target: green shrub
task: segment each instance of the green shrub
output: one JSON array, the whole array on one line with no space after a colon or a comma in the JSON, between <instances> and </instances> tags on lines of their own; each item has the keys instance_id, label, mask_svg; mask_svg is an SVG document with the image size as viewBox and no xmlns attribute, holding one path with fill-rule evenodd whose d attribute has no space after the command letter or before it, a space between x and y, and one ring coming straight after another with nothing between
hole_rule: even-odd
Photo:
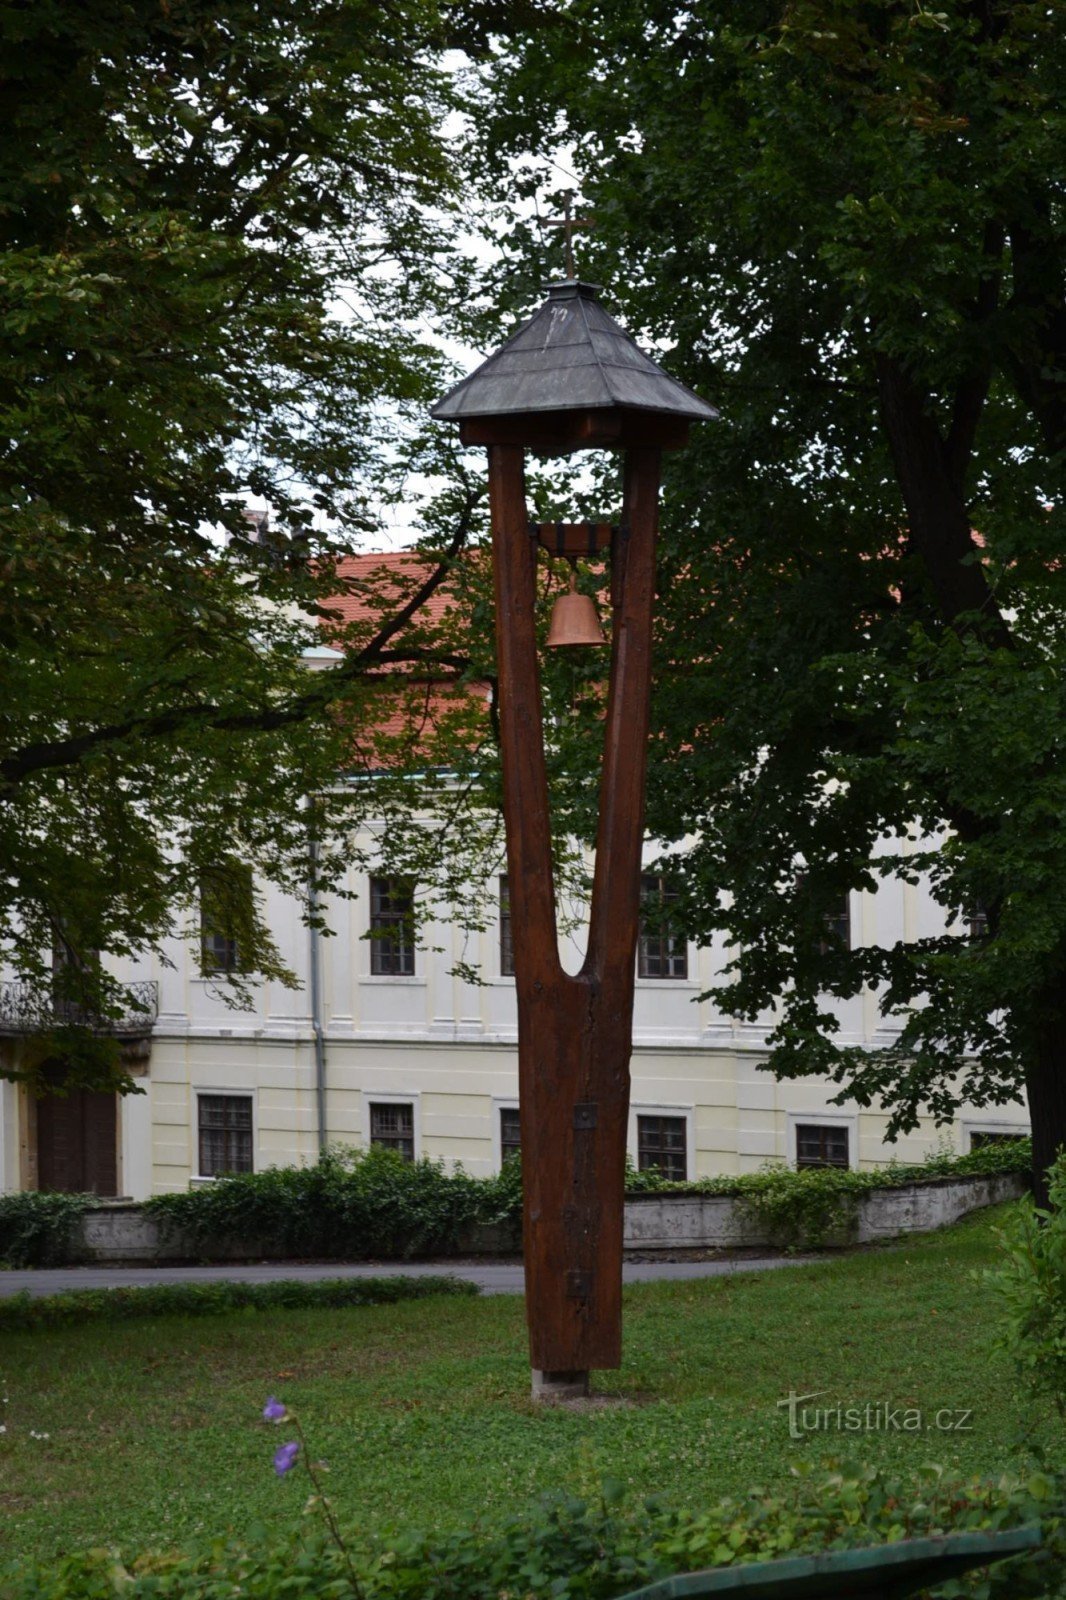
<instances>
[{"instance_id":1,"label":"green shrub","mask_svg":"<svg viewBox=\"0 0 1066 1600\"><path fill-rule=\"evenodd\" d=\"M442 1295L478 1295L477 1286L450 1276L426 1275L253 1283L227 1281L76 1290L48 1296L32 1296L26 1292L0 1300L0 1332L29 1331L100 1321L113 1322L146 1317L218 1315L238 1310L317 1309L375 1305Z\"/></svg>"},{"instance_id":2,"label":"green shrub","mask_svg":"<svg viewBox=\"0 0 1066 1600\"><path fill-rule=\"evenodd\" d=\"M90 1195L28 1191L0 1196L0 1263L9 1268L48 1267L63 1263L71 1258L74 1231L80 1218L95 1197Z\"/></svg>"},{"instance_id":3,"label":"green shrub","mask_svg":"<svg viewBox=\"0 0 1066 1600\"><path fill-rule=\"evenodd\" d=\"M460 1169L445 1173L442 1161L405 1161L395 1152L378 1148L362 1151L332 1146L314 1166L269 1169L264 1172L227 1177L188 1192L155 1197L146 1204L166 1236L184 1239L193 1253L207 1254L222 1243L247 1249L248 1253L296 1257L409 1259L417 1255L441 1255L454 1252L477 1223L500 1223L510 1228L520 1216L520 1175L508 1171L488 1180L475 1179Z\"/></svg>"},{"instance_id":4,"label":"green shrub","mask_svg":"<svg viewBox=\"0 0 1066 1600\"><path fill-rule=\"evenodd\" d=\"M1066 1151L1061 1151L1049 1171L1049 1210L1037 1208L1030 1196L1018 1207L1001 1233L1004 1256L1003 1266L983 1275L999 1297L1005 1316L1005 1329L998 1346L1012 1358L1034 1396L1050 1396L1066 1421Z\"/></svg>"},{"instance_id":5,"label":"green shrub","mask_svg":"<svg viewBox=\"0 0 1066 1600\"><path fill-rule=\"evenodd\" d=\"M921 1172L927 1175L952 1177L969 1175L992 1176L1004 1173L1015 1173L1029 1178L1032 1165L1032 1146L1030 1137L996 1140L961 1156L939 1153L928 1158L920 1169L901 1169Z\"/></svg>"},{"instance_id":6,"label":"green shrub","mask_svg":"<svg viewBox=\"0 0 1066 1600\"><path fill-rule=\"evenodd\" d=\"M521 1243L523 1192L521 1160L519 1155L511 1155L504 1161L500 1173L484 1181L483 1211L480 1220L510 1230L517 1245Z\"/></svg>"},{"instance_id":7,"label":"green shrub","mask_svg":"<svg viewBox=\"0 0 1066 1600\"><path fill-rule=\"evenodd\" d=\"M869 1194L874 1186L866 1173L832 1169L791 1169L776 1167L748 1176L738 1204L760 1223L768 1238L788 1248L816 1248L847 1237L855 1225L858 1199Z\"/></svg>"},{"instance_id":8,"label":"green shrub","mask_svg":"<svg viewBox=\"0 0 1066 1600\"><path fill-rule=\"evenodd\" d=\"M372 1600L608 1600L673 1573L783 1558L795 1554L866 1546L941 1533L997 1529L1041 1522L1049 1548L1039 1555L1022 1557L956 1582L950 1592L978 1600L1050 1600L1061 1595L1066 1558L1062 1532L1063 1480L1037 1473L1025 1484L971 1484L931 1469L916 1480L897 1480L876 1469L844 1469L826 1479L802 1478L796 1494L772 1496L758 1490L695 1514L673 1510L656 1501L624 1508L620 1484L607 1482L594 1503L562 1496L503 1521L449 1534L397 1533L377 1548L366 1548L353 1531L350 1548L362 1592ZM123 1560L113 1551L96 1550L56 1561L12 1564L0 1577L5 1600L180 1600L213 1600L237 1594L244 1600L310 1600L351 1594L344 1561L335 1545L306 1524L284 1537L257 1527L244 1545L217 1540L186 1550Z\"/></svg>"}]
</instances>

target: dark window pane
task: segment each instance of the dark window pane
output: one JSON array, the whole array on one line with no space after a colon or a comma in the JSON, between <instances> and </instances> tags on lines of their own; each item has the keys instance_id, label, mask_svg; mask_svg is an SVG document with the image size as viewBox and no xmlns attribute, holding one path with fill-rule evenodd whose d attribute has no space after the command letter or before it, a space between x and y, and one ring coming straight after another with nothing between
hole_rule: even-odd
<instances>
[{"instance_id":1,"label":"dark window pane","mask_svg":"<svg viewBox=\"0 0 1066 1600\"><path fill-rule=\"evenodd\" d=\"M100 973L100 957L98 949L77 947L62 933L58 933L52 946L52 1009L57 1021L75 1023L93 1022L98 1014Z\"/></svg>"},{"instance_id":2,"label":"dark window pane","mask_svg":"<svg viewBox=\"0 0 1066 1600\"><path fill-rule=\"evenodd\" d=\"M825 937L819 943L819 952L824 954L835 948L847 950L851 949L850 909L849 896L845 893L840 899L824 916Z\"/></svg>"},{"instance_id":3,"label":"dark window pane","mask_svg":"<svg viewBox=\"0 0 1066 1600\"><path fill-rule=\"evenodd\" d=\"M834 950L851 950L850 894L845 891L834 899L821 918L823 932L816 940L815 947L819 953L824 955ZM797 873L796 883L798 895L803 895L808 876L804 870Z\"/></svg>"},{"instance_id":4,"label":"dark window pane","mask_svg":"<svg viewBox=\"0 0 1066 1600\"><path fill-rule=\"evenodd\" d=\"M499 877L499 956L501 976L514 976L513 943L508 881L506 874Z\"/></svg>"},{"instance_id":5,"label":"dark window pane","mask_svg":"<svg viewBox=\"0 0 1066 1600\"><path fill-rule=\"evenodd\" d=\"M501 1163L512 1156L519 1155L521 1150L520 1127L520 1114L517 1108L500 1108L500 1129Z\"/></svg>"},{"instance_id":6,"label":"dark window pane","mask_svg":"<svg viewBox=\"0 0 1066 1600\"><path fill-rule=\"evenodd\" d=\"M687 958L687 942L672 929L668 908L677 898L677 892L662 875L655 874L641 874L641 923L638 941L638 977L653 979L686 979L688 975Z\"/></svg>"},{"instance_id":7,"label":"dark window pane","mask_svg":"<svg viewBox=\"0 0 1066 1600\"><path fill-rule=\"evenodd\" d=\"M202 946L204 959L203 964L205 972L234 972L239 970L239 955L236 937L215 932L206 932L203 937Z\"/></svg>"},{"instance_id":8,"label":"dark window pane","mask_svg":"<svg viewBox=\"0 0 1066 1600\"><path fill-rule=\"evenodd\" d=\"M409 880L389 877L370 877L371 973L375 975L407 976L415 974L415 957L413 931L413 886Z\"/></svg>"},{"instance_id":9,"label":"dark window pane","mask_svg":"<svg viewBox=\"0 0 1066 1600\"><path fill-rule=\"evenodd\" d=\"M100 952L95 948L77 948L61 934L56 937L52 947L52 974L59 974L68 970L83 971L90 971L99 966Z\"/></svg>"},{"instance_id":10,"label":"dark window pane","mask_svg":"<svg viewBox=\"0 0 1066 1600\"><path fill-rule=\"evenodd\" d=\"M245 970L239 935L240 929L250 926L253 914L251 870L234 863L227 863L202 872L200 880L201 970L204 975L235 973Z\"/></svg>"},{"instance_id":11,"label":"dark window pane","mask_svg":"<svg viewBox=\"0 0 1066 1600\"><path fill-rule=\"evenodd\" d=\"M406 1160L414 1161L414 1128L413 1105L409 1103L370 1103L370 1145L394 1150Z\"/></svg>"},{"instance_id":12,"label":"dark window pane","mask_svg":"<svg viewBox=\"0 0 1066 1600\"><path fill-rule=\"evenodd\" d=\"M970 1150L975 1151L993 1144L1012 1142L1028 1136L1026 1130L1021 1130L1017 1132L1001 1131L975 1131L970 1133Z\"/></svg>"},{"instance_id":13,"label":"dark window pane","mask_svg":"<svg viewBox=\"0 0 1066 1600\"><path fill-rule=\"evenodd\" d=\"M640 1115L637 1119L638 1147L638 1169L642 1171L656 1169L666 1178L678 1181L687 1180L686 1119L682 1117Z\"/></svg>"},{"instance_id":14,"label":"dark window pane","mask_svg":"<svg viewBox=\"0 0 1066 1600\"><path fill-rule=\"evenodd\" d=\"M252 1102L249 1096L201 1095L199 1099L199 1176L216 1176L228 1173L249 1172L253 1170Z\"/></svg>"},{"instance_id":15,"label":"dark window pane","mask_svg":"<svg viewBox=\"0 0 1066 1600\"><path fill-rule=\"evenodd\" d=\"M834 1125L813 1125L797 1125L797 1167L802 1168L829 1166L847 1168L849 1164L848 1128Z\"/></svg>"}]
</instances>

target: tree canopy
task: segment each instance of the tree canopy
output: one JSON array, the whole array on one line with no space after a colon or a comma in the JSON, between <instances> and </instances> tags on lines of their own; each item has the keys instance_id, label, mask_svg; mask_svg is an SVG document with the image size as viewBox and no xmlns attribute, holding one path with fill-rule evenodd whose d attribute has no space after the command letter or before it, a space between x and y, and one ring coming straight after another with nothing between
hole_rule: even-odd
<instances>
[{"instance_id":1,"label":"tree canopy","mask_svg":"<svg viewBox=\"0 0 1066 1600\"><path fill-rule=\"evenodd\" d=\"M35 1L3 8L0 107L0 630L5 644L0 721L0 938L31 995L57 983L77 1010L106 1016L119 1001L105 960L150 950L187 918L202 877L229 863L303 896L340 872L344 826L366 799L331 782L351 760L353 727L377 709L369 673L397 652L431 649L409 620L470 532L478 493L457 468L429 534L443 555L349 633L341 669L309 675L302 657L339 582L337 562L372 519L386 474L404 469L398 418L442 387L442 358L409 331L446 285L455 183L443 133L449 85L436 64L446 35L434 0L174 0ZM247 974L285 976L271 935L254 900L239 932ZM116 1059L83 1041L83 1080L110 1081ZM273 530L250 528L244 512L250 494L273 507ZM68 954L54 977L51 951Z\"/></svg>"},{"instance_id":2,"label":"tree canopy","mask_svg":"<svg viewBox=\"0 0 1066 1600\"><path fill-rule=\"evenodd\" d=\"M605 284L633 332L658 342L668 368L721 406L723 418L671 464L665 497L660 653L648 824L659 839L696 841L677 869L691 935L726 934L735 952L721 1004L742 1017L777 1004L771 1066L778 1074L829 1073L861 1105L879 1097L903 1130L926 1108L947 1117L962 1098L995 1104L1028 1089L1039 1173L1066 1137L1066 805L1063 739L1066 638L1061 481L1066 422L1063 190L1063 6L946 0L935 11L911 0L732 0L571 0L518 48L499 49L479 109L480 136L502 199L519 186L562 185L553 159L575 171L598 228L580 247L582 275ZM950 925L944 936L845 949L825 939L825 917L841 894L893 873L925 876ZM839 1040L826 995L854 995L867 984L901 1031L873 1049ZM520 299L544 258L534 221L516 217L499 278ZM517 170L511 158L531 149L544 159Z\"/></svg>"},{"instance_id":3,"label":"tree canopy","mask_svg":"<svg viewBox=\"0 0 1066 1600\"><path fill-rule=\"evenodd\" d=\"M4 9L0 168L0 539L5 683L0 719L0 929L17 971L45 986L52 945L119 955L158 946L208 870L233 861L297 893L340 872L341 805L355 816L367 791L328 782L351 758L353 729L380 716L376 667L489 679L487 603L476 564L458 579L463 624L434 633L414 615L477 523L478 484L455 455L428 531L443 557L351 627L342 669L308 676L301 657L382 478L404 458L391 423L441 389L441 359L409 332L420 317L496 338L484 305L527 306L547 263L535 220L519 210L487 294L472 298L451 246L459 198L509 204L572 167L598 227L579 253L630 327L724 413L668 470L649 825L662 841L696 840L680 868L683 911L693 938L729 937L736 956L721 1002L740 1016L777 1004L773 1070L828 1073L861 1104L879 1096L903 1129L926 1107L948 1116L962 1094L987 1104L1029 1090L1038 1170L1066 1137L1066 898L1064 882L1062 462L1066 426L1061 3L780 0L564 0L559 4L245 0L77 4L49 0ZM838 895L889 874L925 875L951 924L942 937L844 949L823 936ZM560 830L588 831L598 703L596 667L550 666ZM455 97L438 52L457 42L484 60L462 197L441 121ZM873 988L902 1031L873 1050L838 1040L824 998ZM495 796L495 757L470 726L441 736L482 801ZM273 505L278 538L252 539L242 512L249 491ZM260 974L282 969L255 908L244 939ZM411 796L381 785L373 804L399 819ZM461 848L440 878L449 894L471 864ZM107 1009L106 972L77 977ZM399 824L398 860L418 850Z\"/></svg>"}]
</instances>

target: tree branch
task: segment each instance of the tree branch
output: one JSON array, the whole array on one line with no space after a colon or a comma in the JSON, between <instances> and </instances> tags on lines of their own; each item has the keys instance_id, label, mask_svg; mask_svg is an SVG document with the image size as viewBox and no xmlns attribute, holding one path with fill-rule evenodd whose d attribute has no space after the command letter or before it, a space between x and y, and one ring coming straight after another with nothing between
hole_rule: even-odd
<instances>
[{"instance_id":1,"label":"tree branch","mask_svg":"<svg viewBox=\"0 0 1066 1600\"><path fill-rule=\"evenodd\" d=\"M0 761L0 794L9 793L34 773L71 767L96 750L132 737L151 741L202 728L228 732L270 732L296 724L325 709L342 695L348 685L388 658L433 660L433 652L386 652L386 646L411 620L446 579L469 536L479 493L468 487L454 535L435 569L416 590L407 603L379 629L372 639L333 671L321 673L309 688L283 705L235 710L211 703L186 704L147 716L134 716L66 738L29 745ZM463 670L467 664L464 658L439 654L440 663Z\"/></svg>"},{"instance_id":2,"label":"tree branch","mask_svg":"<svg viewBox=\"0 0 1066 1600\"><path fill-rule=\"evenodd\" d=\"M1013 223L1009 231L1014 289L1009 302L1009 310L1022 313L1025 319L1024 342L1018 341L1008 352L1005 365L1018 396L1030 409L1043 436L1046 450L1052 458L1061 458L1066 452L1066 273L1046 197L1025 196L1034 221Z\"/></svg>"},{"instance_id":3,"label":"tree branch","mask_svg":"<svg viewBox=\"0 0 1066 1600\"><path fill-rule=\"evenodd\" d=\"M966 501L958 474L947 460L947 448L931 414L928 400L896 359L882 354L876 361L883 419L904 501L913 548L921 558L945 625L964 632L963 617L981 616L987 641L995 647L1013 649L1013 640L976 553ZM976 395L970 395L961 411L957 450L967 428L976 427L977 418L971 416Z\"/></svg>"},{"instance_id":4,"label":"tree branch","mask_svg":"<svg viewBox=\"0 0 1066 1600\"><path fill-rule=\"evenodd\" d=\"M972 373L958 384L954 398L951 424L944 446L945 465L962 495L979 424L987 397L992 375L992 364L987 352ZM981 255L986 267L979 280L972 321L975 327L987 322L998 309L1004 230L999 221L986 222Z\"/></svg>"}]
</instances>

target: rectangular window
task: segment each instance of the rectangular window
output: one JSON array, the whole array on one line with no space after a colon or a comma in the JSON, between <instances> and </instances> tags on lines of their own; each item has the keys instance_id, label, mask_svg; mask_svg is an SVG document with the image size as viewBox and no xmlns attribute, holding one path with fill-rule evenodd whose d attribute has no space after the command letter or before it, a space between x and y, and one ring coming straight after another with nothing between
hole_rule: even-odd
<instances>
[{"instance_id":1,"label":"rectangular window","mask_svg":"<svg viewBox=\"0 0 1066 1600\"><path fill-rule=\"evenodd\" d=\"M638 977L648 979L686 979L688 975L687 942L673 930L670 918L670 906L677 898L677 892L661 874L641 874L641 921L638 939Z\"/></svg>"},{"instance_id":2,"label":"rectangular window","mask_svg":"<svg viewBox=\"0 0 1066 1600\"><path fill-rule=\"evenodd\" d=\"M797 1168L814 1168L827 1167L848 1168L850 1164L849 1155L849 1135L846 1126L807 1124L796 1126Z\"/></svg>"},{"instance_id":3,"label":"rectangular window","mask_svg":"<svg viewBox=\"0 0 1066 1600\"><path fill-rule=\"evenodd\" d=\"M84 972L92 972L99 968L100 960L100 953L98 949L77 947L62 933L57 933L53 941L51 965L54 978L69 971Z\"/></svg>"},{"instance_id":4,"label":"rectangular window","mask_svg":"<svg viewBox=\"0 0 1066 1600\"><path fill-rule=\"evenodd\" d=\"M407 879L375 876L370 878L370 929L371 937L370 966L372 975L393 976L412 976L415 972L413 901L413 884Z\"/></svg>"},{"instance_id":5,"label":"rectangular window","mask_svg":"<svg viewBox=\"0 0 1066 1600\"><path fill-rule=\"evenodd\" d=\"M412 1103L370 1103L370 1146L394 1150L405 1160L414 1161L414 1109Z\"/></svg>"},{"instance_id":6,"label":"rectangular window","mask_svg":"<svg viewBox=\"0 0 1066 1600\"><path fill-rule=\"evenodd\" d=\"M506 977L514 977L514 966L512 932L508 879L506 874L499 876L499 953L500 975Z\"/></svg>"},{"instance_id":7,"label":"rectangular window","mask_svg":"<svg viewBox=\"0 0 1066 1600\"><path fill-rule=\"evenodd\" d=\"M520 1129L520 1114L518 1108L500 1108L500 1138L501 1164L511 1157L520 1155L521 1148Z\"/></svg>"},{"instance_id":8,"label":"rectangular window","mask_svg":"<svg viewBox=\"0 0 1066 1600\"><path fill-rule=\"evenodd\" d=\"M76 1024L93 1022L98 1016L95 1003L99 1001L100 967L100 952L95 948L77 948L63 932L57 932L52 945L52 1012L57 1021Z\"/></svg>"},{"instance_id":9,"label":"rectangular window","mask_svg":"<svg viewBox=\"0 0 1066 1600\"><path fill-rule=\"evenodd\" d=\"M199 1175L206 1177L253 1171L252 1099L248 1095L200 1095L198 1099L199 1143Z\"/></svg>"},{"instance_id":10,"label":"rectangular window","mask_svg":"<svg viewBox=\"0 0 1066 1600\"><path fill-rule=\"evenodd\" d=\"M815 947L819 954L825 955L834 950L851 950L850 895L846 890L832 901L822 917L822 927L825 931L816 940ZM797 874L796 885L798 897L803 895L808 879L807 873L801 870Z\"/></svg>"},{"instance_id":11,"label":"rectangular window","mask_svg":"<svg viewBox=\"0 0 1066 1600\"><path fill-rule=\"evenodd\" d=\"M989 933L989 919L986 911L981 905L975 905L969 909L966 918L970 940L976 942L986 939Z\"/></svg>"},{"instance_id":12,"label":"rectangular window","mask_svg":"<svg viewBox=\"0 0 1066 1600\"><path fill-rule=\"evenodd\" d=\"M818 944L819 953L825 954L834 949L851 950L850 909L850 896L845 892L825 914L823 919L825 934Z\"/></svg>"},{"instance_id":13,"label":"rectangular window","mask_svg":"<svg viewBox=\"0 0 1066 1600\"><path fill-rule=\"evenodd\" d=\"M201 973L205 976L246 971L241 932L250 928L253 914L252 870L237 863L225 863L201 872L200 884Z\"/></svg>"},{"instance_id":14,"label":"rectangular window","mask_svg":"<svg viewBox=\"0 0 1066 1600\"><path fill-rule=\"evenodd\" d=\"M655 1169L665 1178L684 1182L687 1178L686 1121L685 1117L650 1115L637 1115L638 1170L645 1171Z\"/></svg>"},{"instance_id":15,"label":"rectangular window","mask_svg":"<svg viewBox=\"0 0 1066 1600\"><path fill-rule=\"evenodd\" d=\"M970 1152L998 1143L1013 1142L1027 1136L1027 1131L1020 1128L1017 1132L1011 1131L972 1131L970 1135Z\"/></svg>"}]
</instances>

